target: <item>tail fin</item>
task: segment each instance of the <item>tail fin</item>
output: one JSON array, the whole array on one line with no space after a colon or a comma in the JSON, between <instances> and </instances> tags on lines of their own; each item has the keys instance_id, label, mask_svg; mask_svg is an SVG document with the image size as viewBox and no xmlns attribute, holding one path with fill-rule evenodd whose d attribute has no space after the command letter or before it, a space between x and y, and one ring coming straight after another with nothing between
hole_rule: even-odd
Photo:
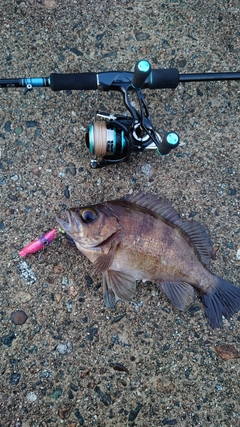
<instances>
[{"instance_id":1,"label":"tail fin","mask_svg":"<svg viewBox=\"0 0 240 427\"><path fill-rule=\"evenodd\" d=\"M228 319L235 313L240 309L240 289L231 283L216 275L215 277L216 281L216 286L212 291L208 293L202 294L202 297L205 308L205 312L209 322L212 327L214 328L222 326L223 321L222 316Z\"/></svg>"}]
</instances>

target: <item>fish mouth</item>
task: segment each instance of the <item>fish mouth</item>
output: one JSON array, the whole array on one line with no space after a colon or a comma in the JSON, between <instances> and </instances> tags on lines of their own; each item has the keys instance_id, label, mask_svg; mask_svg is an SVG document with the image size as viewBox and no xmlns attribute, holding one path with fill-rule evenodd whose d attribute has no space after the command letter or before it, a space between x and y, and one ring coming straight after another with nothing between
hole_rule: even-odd
<instances>
[{"instance_id":1,"label":"fish mouth","mask_svg":"<svg viewBox=\"0 0 240 427\"><path fill-rule=\"evenodd\" d=\"M75 233L76 233L80 232L81 228L81 222L77 213L73 211L66 211L67 217L68 222L63 220L62 219L57 217L56 220L60 227L62 229L68 234L71 236L72 235Z\"/></svg>"}]
</instances>

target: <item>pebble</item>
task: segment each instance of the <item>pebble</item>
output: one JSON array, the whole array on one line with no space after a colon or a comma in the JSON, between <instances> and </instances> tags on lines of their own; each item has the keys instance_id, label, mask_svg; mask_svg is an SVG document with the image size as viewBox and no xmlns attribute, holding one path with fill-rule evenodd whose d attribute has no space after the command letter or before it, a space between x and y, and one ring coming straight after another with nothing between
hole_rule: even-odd
<instances>
[{"instance_id":1,"label":"pebble","mask_svg":"<svg viewBox=\"0 0 240 427\"><path fill-rule=\"evenodd\" d=\"M24 142L20 140L18 140L17 142L16 140L16 145L19 146L23 146L24 144Z\"/></svg>"},{"instance_id":2,"label":"pebble","mask_svg":"<svg viewBox=\"0 0 240 427\"><path fill-rule=\"evenodd\" d=\"M37 395L33 392L31 392L27 394L27 398L28 402L32 403L36 401L37 399Z\"/></svg>"},{"instance_id":3,"label":"pebble","mask_svg":"<svg viewBox=\"0 0 240 427\"><path fill-rule=\"evenodd\" d=\"M67 277L63 277L62 280L62 285L65 286L69 286L70 282L68 278ZM59 271L60 272L62 271L60 266L55 266L60 268ZM56 271L54 268L55 271L53 272L58 272L56 267Z\"/></svg>"},{"instance_id":4,"label":"pebble","mask_svg":"<svg viewBox=\"0 0 240 427\"><path fill-rule=\"evenodd\" d=\"M13 373L10 378L9 383L12 385L17 385L19 383L21 375L18 373Z\"/></svg>"},{"instance_id":5,"label":"pebble","mask_svg":"<svg viewBox=\"0 0 240 427\"><path fill-rule=\"evenodd\" d=\"M62 394L62 388L58 387L60 388L55 389L52 393L51 395L54 400L56 400L60 398Z\"/></svg>"},{"instance_id":6,"label":"pebble","mask_svg":"<svg viewBox=\"0 0 240 427\"><path fill-rule=\"evenodd\" d=\"M33 335L37 335L41 330L42 329L42 325L37 325L33 332Z\"/></svg>"},{"instance_id":7,"label":"pebble","mask_svg":"<svg viewBox=\"0 0 240 427\"><path fill-rule=\"evenodd\" d=\"M109 394L102 392L99 386L98 385L95 389L95 391L98 395L100 399L101 402L106 406L107 406L112 403L112 400Z\"/></svg>"},{"instance_id":8,"label":"pebble","mask_svg":"<svg viewBox=\"0 0 240 427\"><path fill-rule=\"evenodd\" d=\"M62 299L62 295L60 293L56 293L55 295L55 299L58 304L61 300Z\"/></svg>"},{"instance_id":9,"label":"pebble","mask_svg":"<svg viewBox=\"0 0 240 427\"><path fill-rule=\"evenodd\" d=\"M88 287L92 285L93 283L93 282L92 278L88 275L85 276L86 282L86 286Z\"/></svg>"},{"instance_id":10,"label":"pebble","mask_svg":"<svg viewBox=\"0 0 240 427\"><path fill-rule=\"evenodd\" d=\"M68 172L73 176L77 175L76 174L76 167L74 163L70 162L66 165L66 173Z\"/></svg>"},{"instance_id":11,"label":"pebble","mask_svg":"<svg viewBox=\"0 0 240 427\"><path fill-rule=\"evenodd\" d=\"M112 321L112 323L116 323L120 321L122 318L126 316L125 312L124 314L119 315L115 317L114 318Z\"/></svg>"},{"instance_id":12,"label":"pebble","mask_svg":"<svg viewBox=\"0 0 240 427\"><path fill-rule=\"evenodd\" d=\"M238 248L236 255L237 260L240 260L240 248Z\"/></svg>"},{"instance_id":13,"label":"pebble","mask_svg":"<svg viewBox=\"0 0 240 427\"><path fill-rule=\"evenodd\" d=\"M11 175L11 179L15 182L19 180L19 176L16 174L12 176Z\"/></svg>"},{"instance_id":14,"label":"pebble","mask_svg":"<svg viewBox=\"0 0 240 427\"><path fill-rule=\"evenodd\" d=\"M8 196L10 200L14 202L18 201L18 197L16 195L10 194Z\"/></svg>"},{"instance_id":15,"label":"pebble","mask_svg":"<svg viewBox=\"0 0 240 427\"><path fill-rule=\"evenodd\" d=\"M29 128L36 127L38 124L38 122L36 121L26 121L26 127Z\"/></svg>"},{"instance_id":16,"label":"pebble","mask_svg":"<svg viewBox=\"0 0 240 427\"><path fill-rule=\"evenodd\" d=\"M1 343L9 347L13 346L12 345L13 340L16 339L16 335L12 332L10 332L10 333L0 338L0 343Z\"/></svg>"},{"instance_id":17,"label":"pebble","mask_svg":"<svg viewBox=\"0 0 240 427\"><path fill-rule=\"evenodd\" d=\"M129 373L129 371L125 366L120 363L116 363L112 365L111 365L114 370L122 372L126 372Z\"/></svg>"},{"instance_id":18,"label":"pebble","mask_svg":"<svg viewBox=\"0 0 240 427\"><path fill-rule=\"evenodd\" d=\"M229 191L230 195L236 195L236 189L234 188L230 188Z\"/></svg>"},{"instance_id":19,"label":"pebble","mask_svg":"<svg viewBox=\"0 0 240 427\"><path fill-rule=\"evenodd\" d=\"M197 211L193 211L189 214L189 218L191 218L197 215L199 213Z\"/></svg>"},{"instance_id":20,"label":"pebble","mask_svg":"<svg viewBox=\"0 0 240 427\"><path fill-rule=\"evenodd\" d=\"M153 176L152 175L152 166L148 163L144 164L141 168L141 173L149 177Z\"/></svg>"},{"instance_id":21,"label":"pebble","mask_svg":"<svg viewBox=\"0 0 240 427\"><path fill-rule=\"evenodd\" d=\"M137 32L135 35L137 41L144 41L146 40L151 36L147 33L141 32Z\"/></svg>"},{"instance_id":22,"label":"pebble","mask_svg":"<svg viewBox=\"0 0 240 427\"><path fill-rule=\"evenodd\" d=\"M22 126L18 126L18 127L14 129L15 134L20 135L23 131L23 127Z\"/></svg>"},{"instance_id":23,"label":"pebble","mask_svg":"<svg viewBox=\"0 0 240 427\"><path fill-rule=\"evenodd\" d=\"M185 67L187 62L186 59L180 59L178 62L178 66L182 68L184 68Z\"/></svg>"},{"instance_id":24,"label":"pebble","mask_svg":"<svg viewBox=\"0 0 240 427\"><path fill-rule=\"evenodd\" d=\"M96 38L98 41L102 40L102 38L103 38L105 34L103 33L101 33L97 35Z\"/></svg>"},{"instance_id":25,"label":"pebble","mask_svg":"<svg viewBox=\"0 0 240 427\"><path fill-rule=\"evenodd\" d=\"M34 133L35 137L36 136L40 135L42 131L41 128L37 128Z\"/></svg>"},{"instance_id":26,"label":"pebble","mask_svg":"<svg viewBox=\"0 0 240 427\"><path fill-rule=\"evenodd\" d=\"M111 342L117 345L119 345L125 347L131 347L131 345L126 343L124 343L122 342L117 334L113 334L115 335L112 335L111 340Z\"/></svg>"},{"instance_id":27,"label":"pebble","mask_svg":"<svg viewBox=\"0 0 240 427\"><path fill-rule=\"evenodd\" d=\"M0 185L4 186L5 185L6 185L7 178L4 176L0 176Z\"/></svg>"},{"instance_id":28,"label":"pebble","mask_svg":"<svg viewBox=\"0 0 240 427\"><path fill-rule=\"evenodd\" d=\"M143 405L139 403L136 407L135 409L131 410L128 417L128 421L130 422L135 420L137 416Z\"/></svg>"},{"instance_id":29,"label":"pebble","mask_svg":"<svg viewBox=\"0 0 240 427\"><path fill-rule=\"evenodd\" d=\"M173 115L176 114L175 110L172 108L170 104L166 103L165 106L165 110L169 113Z\"/></svg>"},{"instance_id":30,"label":"pebble","mask_svg":"<svg viewBox=\"0 0 240 427\"><path fill-rule=\"evenodd\" d=\"M234 249L234 243L232 242L230 242L226 244L226 247L230 249Z\"/></svg>"},{"instance_id":31,"label":"pebble","mask_svg":"<svg viewBox=\"0 0 240 427\"><path fill-rule=\"evenodd\" d=\"M72 297L76 297L78 295L78 291L74 286L70 286L68 291L69 295L74 296Z\"/></svg>"},{"instance_id":32,"label":"pebble","mask_svg":"<svg viewBox=\"0 0 240 427\"><path fill-rule=\"evenodd\" d=\"M78 408L75 410L75 416L77 417L79 424L79 425L83 425L84 424L84 420Z\"/></svg>"},{"instance_id":33,"label":"pebble","mask_svg":"<svg viewBox=\"0 0 240 427\"><path fill-rule=\"evenodd\" d=\"M217 391L222 391L223 389L223 388L220 384L216 384L215 387Z\"/></svg>"},{"instance_id":34,"label":"pebble","mask_svg":"<svg viewBox=\"0 0 240 427\"><path fill-rule=\"evenodd\" d=\"M11 130L11 121L7 121L4 126L4 130L7 132L10 132Z\"/></svg>"},{"instance_id":35,"label":"pebble","mask_svg":"<svg viewBox=\"0 0 240 427\"><path fill-rule=\"evenodd\" d=\"M131 306L132 304L135 310L139 310L142 306L143 305L143 301L132 301L131 304Z\"/></svg>"},{"instance_id":36,"label":"pebble","mask_svg":"<svg viewBox=\"0 0 240 427\"><path fill-rule=\"evenodd\" d=\"M12 311L10 318L15 325L21 325L25 323L27 321L28 317L26 313L22 310L17 310L13 312Z\"/></svg>"},{"instance_id":37,"label":"pebble","mask_svg":"<svg viewBox=\"0 0 240 427\"><path fill-rule=\"evenodd\" d=\"M68 395L69 399L73 399L74 398L74 394L73 394L72 390L69 389L68 391Z\"/></svg>"},{"instance_id":38,"label":"pebble","mask_svg":"<svg viewBox=\"0 0 240 427\"><path fill-rule=\"evenodd\" d=\"M18 268L20 272L20 276L25 280L27 284L32 284L36 282L37 278L35 274L26 261L20 260L18 264Z\"/></svg>"},{"instance_id":39,"label":"pebble","mask_svg":"<svg viewBox=\"0 0 240 427\"><path fill-rule=\"evenodd\" d=\"M32 169L32 173L36 176L39 177L41 176L41 168L40 167L36 167Z\"/></svg>"},{"instance_id":40,"label":"pebble","mask_svg":"<svg viewBox=\"0 0 240 427\"><path fill-rule=\"evenodd\" d=\"M186 379L187 378L188 379L191 373L192 369L191 367L189 367L185 370L184 374Z\"/></svg>"},{"instance_id":41,"label":"pebble","mask_svg":"<svg viewBox=\"0 0 240 427\"><path fill-rule=\"evenodd\" d=\"M67 407L63 407L65 408L59 409L58 413L61 419L68 419L70 415L71 411L71 408Z\"/></svg>"},{"instance_id":42,"label":"pebble","mask_svg":"<svg viewBox=\"0 0 240 427\"><path fill-rule=\"evenodd\" d=\"M44 371L40 372L39 377L42 378L51 378L53 376L52 371L48 370L42 370Z\"/></svg>"},{"instance_id":43,"label":"pebble","mask_svg":"<svg viewBox=\"0 0 240 427\"><path fill-rule=\"evenodd\" d=\"M73 391L77 392L75 391L78 391L78 386L72 383L70 383L70 387Z\"/></svg>"},{"instance_id":44,"label":"pebble","mask_svg":"<svg viewBox=\"0 0 240 427\"><path fill-rule=\"evenodd\" d=\"M69 313L73 312L72 311L72 300L69 300L66 304L68 314Z\"/></svg>"},{"instance_id":45,"label":"pebble","mask_svg":"<svg viewBox=\"0 0 240 427\"><path fill-rule=\"evenodd\" d=\"M89 328L88 331L87 337L89 341L91 341L95 338L93 337L98 333L98 329L97 327L93 328L95 327L91 328Z\"/></svg>"},{"instance_id":46,"label":"pebble","mask_svg":"<svg viewBox=\"0 0 240 427\"><path fill-rule=\"evenodd\" d=\"M215 351L216 351L218 356L225 360L240 358L240 353L233 345L229 344L221 344L215 347Z\"/></svg>"},{"instance_id":47,"label":"pebble","mask_svg":"<svg viewBox=\"0 0 240 427\"><path fill-rule=\"evenodd\" d=\"M194 313L202 309L198 306L192 305L194 306L191 306L188 310L189 313Z\"/></svg>"},{"instance_id":48,"label":"pebble","mask_svg":"<svg viewBox=\"0 0 240 427\"><path fill-rule=\"evenodd\" d=\"M70 197L69 187L66 185L64 189L64 194L67 199L71 198Z\"/></svg>"},{"instance_id":49,"label":"pebble","mask_svg":"<svg viewBox=\"0 0 240 427\"><path fill-rule=\"evenodd\" d=\"M177 420L175 419L165 419L162 421L162 425L175 425L177 424Z\"/></svg>"},{"instance_id":50,"label":"pebble","mask_svg":"<svg viewBox=\"0 0 240 427\"><path fill-rule=\"evenodd\" d=\"M68 343L59 343L56 348L57 351L61 354L70 354L72 352L73 348L72 343L70 342L66 342Z\"/></svg>"},{"instance_id":51,"label":"pebble","mask_svg":"<svg viewBox=\"0 0 240 427\"><path fill-rule=\"evenodd\" d=\"M83 56L83 52L80 51L76 48L71 48L70 51L77 56Z\"/></svg>"}]
</instances>

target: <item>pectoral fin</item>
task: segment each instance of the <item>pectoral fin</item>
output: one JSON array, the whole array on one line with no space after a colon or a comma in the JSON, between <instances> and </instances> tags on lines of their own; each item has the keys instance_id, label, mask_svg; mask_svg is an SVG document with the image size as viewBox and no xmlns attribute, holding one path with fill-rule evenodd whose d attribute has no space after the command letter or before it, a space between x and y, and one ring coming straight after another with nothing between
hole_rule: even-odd
<instances>
[{"instance_id":1,"label":"pectoral fin","mask_svg":"<svg viewBox=\"0 0 240 427\"><path fill-rule=\"evenodd\" d=\"M113 261L114 255L117 248L123 236L123 234L121 230L120 231L115 233L109 238L105 241L106 242L101 244L102 248L105 252L98 256L94 263L94 267L97 274L99 274L103 273L108 269L110 268Z\"/></svg>"},{"instance_id":2,"label":"pectoral fin","mask_svg":"<svg viewBox=\"0 0 240 427\"><path fill-rule=\"evenodd\" d=\"M103 295L106 306L113 308L115 304L118 300L129 301L133 298L135 292L136 286L136 282L133 277L124 273L112 270L106 270L103 275Z\"/></svg>"},{"instance_id":3,"label":"pectoral fin","mask_svg":"<svg viewBox=\"0 0 240 427\"><path fill-rule=\"evenodd\" d=\"M105 271L111 266L113 259L114 252L112 249L106 254L99 255L99 256L94 263L94 267L97 274L103 273Z\"/></svg>"},{"instance_id":4,"label":"pectoral fin","mask_svg":"<svg viewBox=\"0 0 240 427\"><path fill-rule=\"evenodd\" d=\"M165 282L161 282L157 284L157 285L168 298L171 302L177 309L182 310L186 309L189 305L191 305L194 299L194 288L190 285L188 283L182 282L175 283Z\"/></svg>"}]
</instances>

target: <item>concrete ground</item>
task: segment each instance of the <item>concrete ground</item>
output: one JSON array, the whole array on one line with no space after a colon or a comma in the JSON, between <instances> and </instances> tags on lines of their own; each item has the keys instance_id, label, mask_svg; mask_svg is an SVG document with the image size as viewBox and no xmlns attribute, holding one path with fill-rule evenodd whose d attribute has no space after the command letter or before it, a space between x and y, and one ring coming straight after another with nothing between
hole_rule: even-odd
<instances>
[{"instance_id":1,"label":"concrete ground","mask_svg":"<svg viewBox=\"0 0 240 427\"><path fill-rule=\"evenodd\" d=\"M227 427L240 425L239 365L240 337L240 313L225 322L223 328L213 330L207 322L199 296L185 313L175 309L154 284L139 285L133 303L119 302L114 310L107 309L103 303L101 280L94 272L93 266L61 236L40 252L21 259L17 252L26 244L56 226L55 216L62 215L66 207L91 204L120 197L131 192L151 192L168 198L182 217L196 219L208 227L214 246L219 248L212 270L240 287L240 264L240 184L239 139L240 81L224 82L181 83L175 90L145 90L153 122L157 128L176 131L180 135L182 146L164 158L153 152L132 155L130 162L95 170L89 167L90 155L85 144L85 132L96 110L125 114L126 110L119 94L89 91L55 92L48 88L38 88L24 95L22 89L1 89L0 139L1 149L0 176L1 191L0 328L0 423L1 427L88 426L122 426L155 427L169 425L179 426ZM132 69L137 60L146 58L154 68L177 67L181 73L239 71L240 65L239 0L233 0L150 0L140 1L13 0L0 3L0 78L47 76L52 72L60 73ZM16 310L22 310L18 319Z\"/></svg>"}]
</instances>

